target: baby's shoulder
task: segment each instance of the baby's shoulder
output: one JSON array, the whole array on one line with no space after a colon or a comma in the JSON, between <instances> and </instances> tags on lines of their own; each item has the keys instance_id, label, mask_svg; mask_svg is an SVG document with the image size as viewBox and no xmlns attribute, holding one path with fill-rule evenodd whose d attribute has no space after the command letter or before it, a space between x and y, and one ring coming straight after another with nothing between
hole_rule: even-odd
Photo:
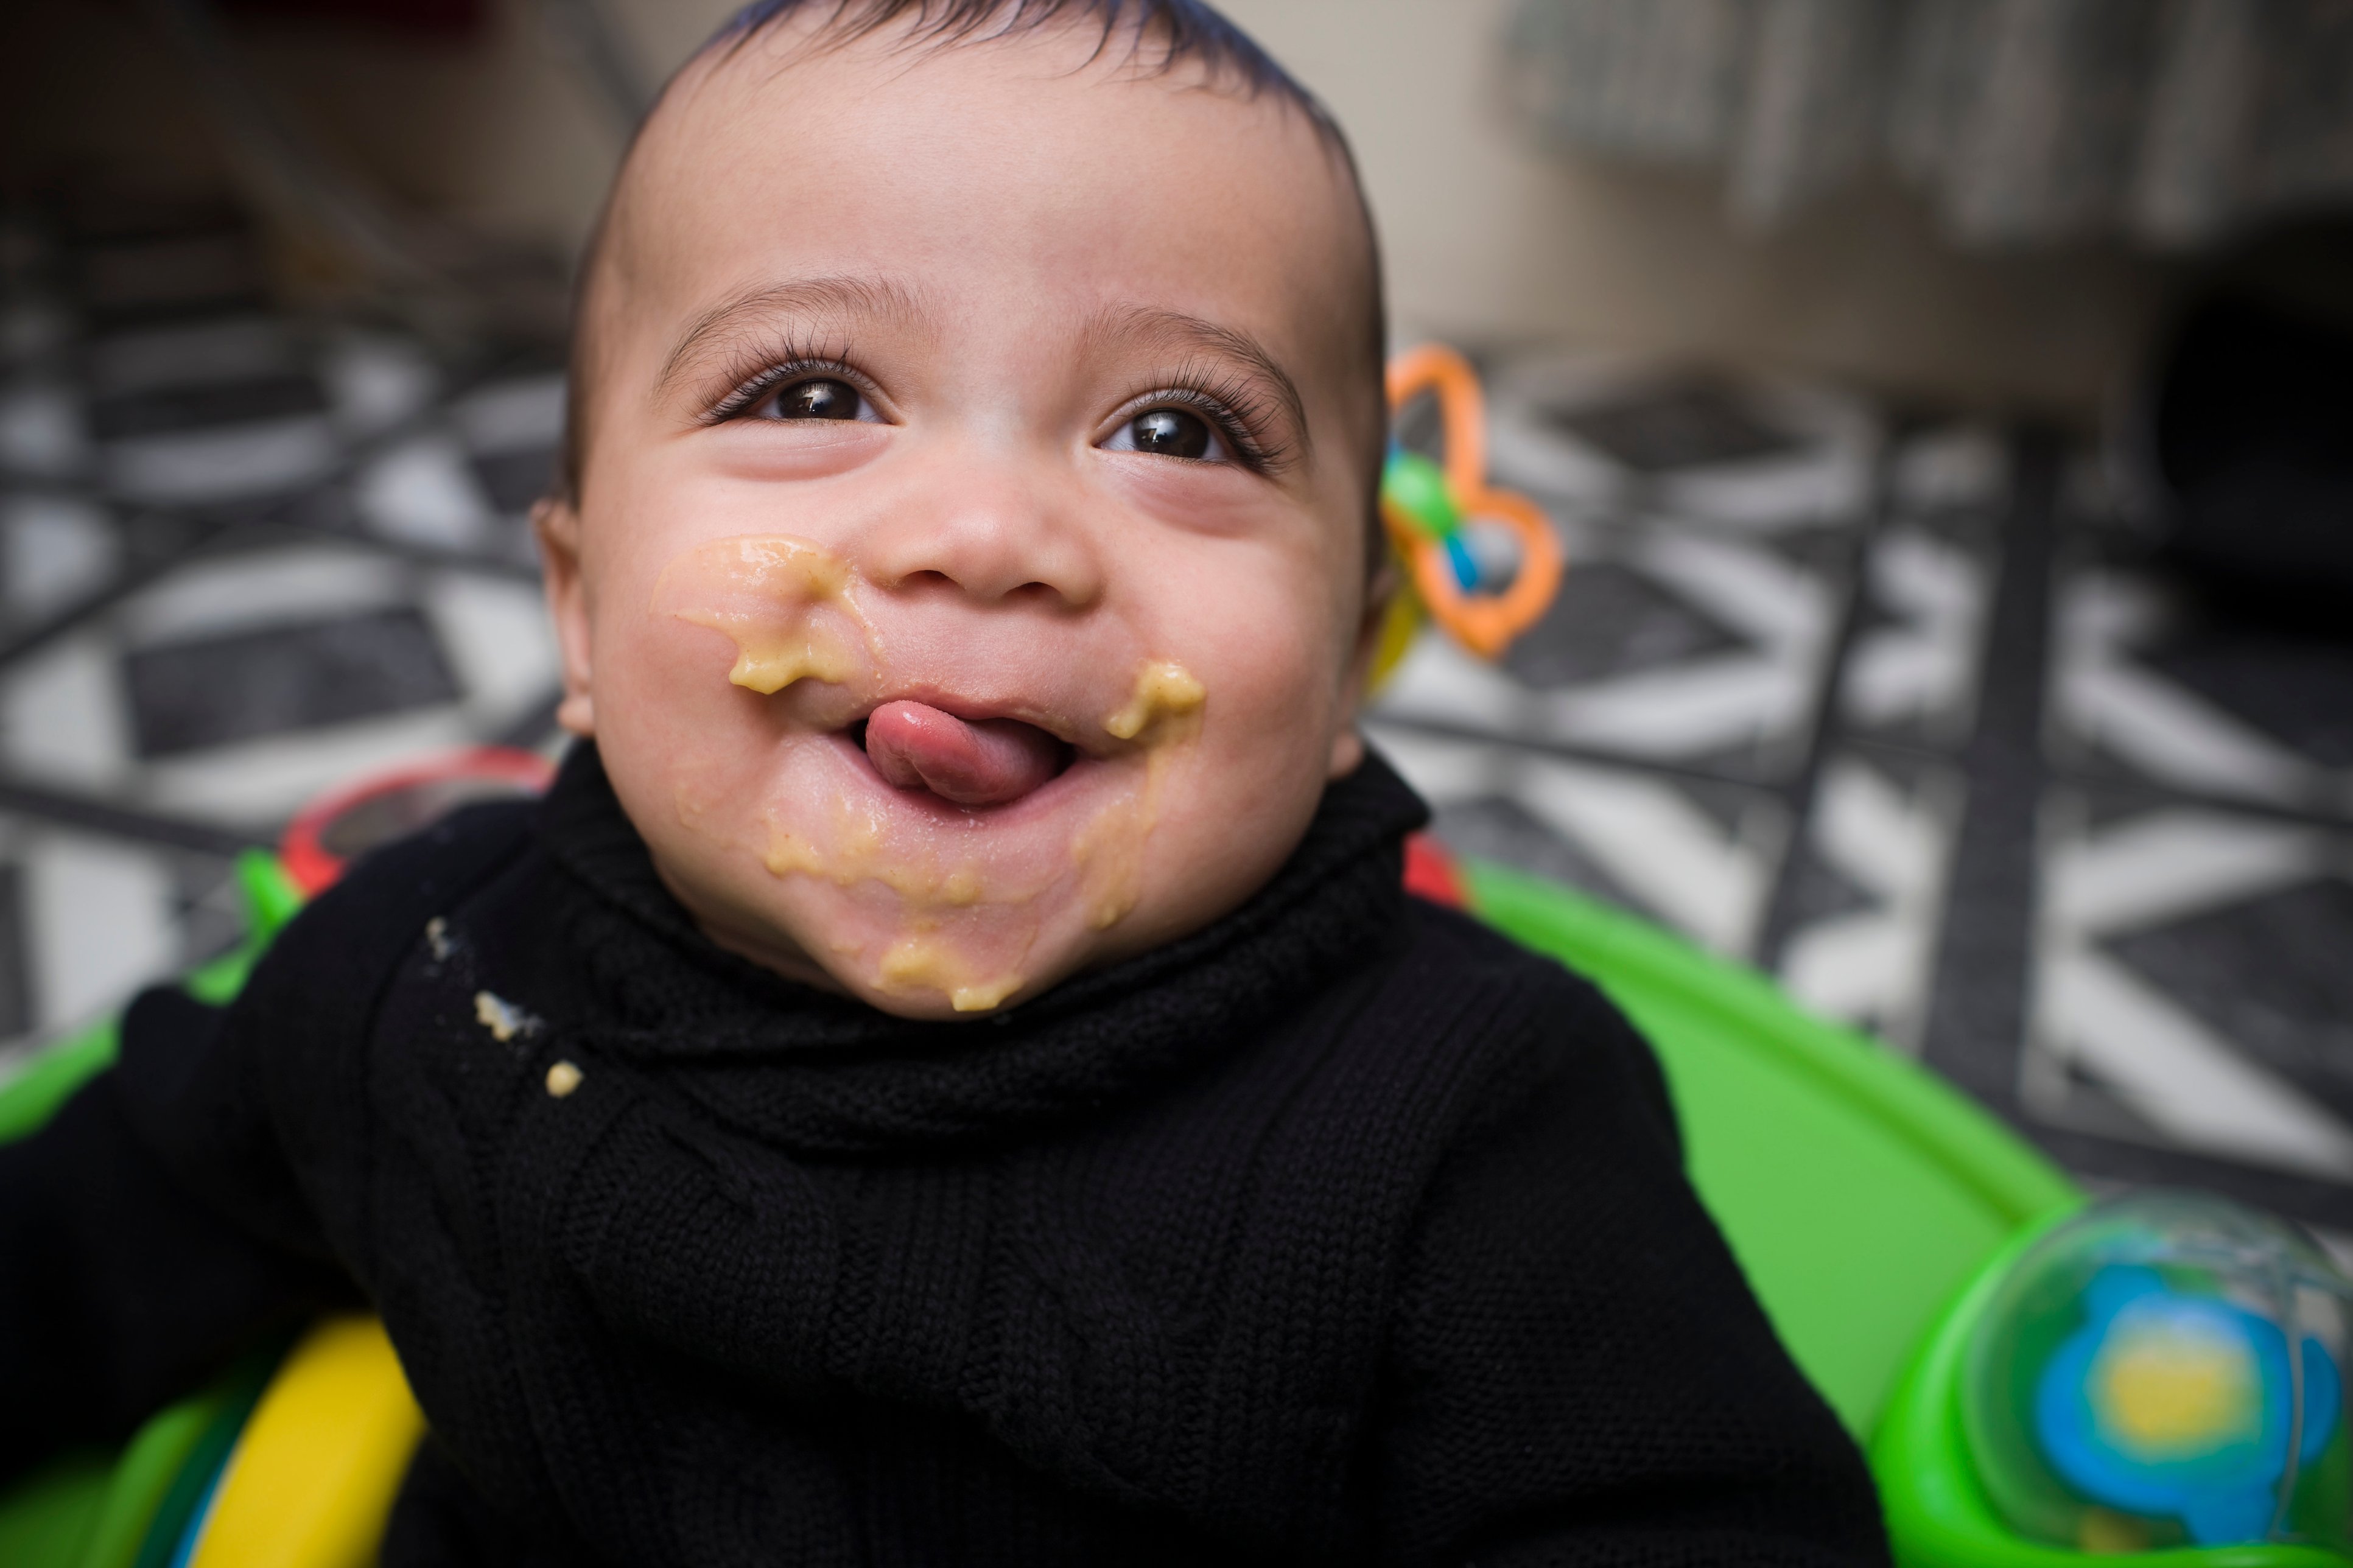
<instances>
[{"instance_id":1,"label":"baby's shoulder","mask_svg":"<svg viewBox=\"0 0 2353 1568\"><path fill-rule=\"evenodd\" d=\"M1366 1044L1419 1064L1419 1069L1461 1074L1481 1100L1510 1099L1536 1082L1567 1076L1583 1081L1593 1095L1620 1089L1662 1105L1663 1090L1650 1048L1607 995L1593 983L1554 958L1535 952L1459 911L1409 897L1405 918L1406 937L1396 962L1381 967L1356 1027Z\"/></svg>"},{"instance_id":2,"label":"baby's shoulder","mask_svg":"<svg viewBox=\"0 0 2353 1568\"><path fill-rule=\"evenodd\" d=\"M371 851L301 910L278 936L238 1001L242 1014L292 1012L321 1025L344 1016L356 1027L395 970L426 937L430 926L524 857L533 844L530 802L502 801L464 807L414 834Z\"/></svg>"},{"instance_id":3,"label":"baby's shoulder","mask_svg":"<svg viewBox=\"0 0 2353 1568\"><path fill-rule=\"evenodd\" d=\"M1491 1126L1542 1105L1567 1138L1605 1126L1638 1124L1672 1142L1672 1117L1661 1072L1646 1044L1608 998L1587 979L1458 912L1409 898L1398 941L1301 1010L1260 1053L1246 1053L1217 1096L1232 1106L1279 1106L1279 1133L1259 1148L1293 1150L1298 1159L1267 1158L1270 1172L1294 1163L1304 1180L1321 1184L1342 1147L1382 1150L1378 1164L1407 1189L1418 1188L1454 1150L1478 1142Z\"/></svg>"}]
</instances>

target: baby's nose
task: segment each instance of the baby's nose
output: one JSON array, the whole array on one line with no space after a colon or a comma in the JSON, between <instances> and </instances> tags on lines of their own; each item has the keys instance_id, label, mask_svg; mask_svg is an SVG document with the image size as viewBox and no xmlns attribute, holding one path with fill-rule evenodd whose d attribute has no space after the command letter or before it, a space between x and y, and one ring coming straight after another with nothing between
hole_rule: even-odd
<instances>
[{"instance_id":1,"label":"baby's nose","mask_svg":"<svg viewBox=\"0 0 2353 1568\"><path fill-rule=\"evenodd\" d=\"M877 709L868 719L865 742L869 759L885 780L899 788L925 788L953 803L968 806L997 805L1020 798L1056 776L1068 758L1069 748L1055 737L1024 721L1007 719L967 721L921 702L902 699Z\"/></svg>"},{"instance_id":2,"label":"baby's nose","mask_svg":"<svg viewBox=\"0 0 2353 1568\"><path fill-rule=\"evenodd\" d=\"M1102 594L1103 568L1081 501L1059 492L1053 480L1013 470L1014 465L971 464L959 473L927 472L922 492L907 494L869 538L860 567L870 578L889 587L952 584L965 595L986 603L1035 597L1074 608L1091 605Z\"/></svg>"}]
</instances>

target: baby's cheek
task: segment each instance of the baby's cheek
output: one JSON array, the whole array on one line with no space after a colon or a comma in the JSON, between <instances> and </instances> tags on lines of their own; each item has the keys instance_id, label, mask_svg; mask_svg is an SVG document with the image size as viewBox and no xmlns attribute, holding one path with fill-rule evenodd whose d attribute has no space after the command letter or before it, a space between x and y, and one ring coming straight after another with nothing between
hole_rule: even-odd
<instances>
[{"instance_id":1,"label":"baby's cheek","mask_svg":"<svg viewBox=\"0 0 2353 1568\"><path fill-rule=\"evenodd\" d=\"M1339 670L1326 646L1322 616L1271 599L1200 642L1200 678L1208 695L1198 739L1168 756L1157 795L1156 828L1144 855L1150 907L1137 911L1135 934L1178 930L1231 907L1270 876L1293 847L1323 792L1337 712Z\"/></svg>"},{"instance_id":2,"label":"baby's cheek","mask_svg":"<svg viewBox=\"0 0 2353 1568\"><path fill-rule=\"evenodd\" d=\"M744 824L744 802L758 799L774 770L776 744L757 711L723 701L710 705L691 685L669 686L648 680L641 700L628 704L624 718L610 725L600 722L598 742L604 763L627 804L630 816L659 858L718 868L756 848Z\"/></svg>"},{"instance_id":3,"label":"baby's cheek","mask_svg":"<svg viewBox=\"0 0 2353 1568\"><path fill-rule=\"evenodd\" d=\"M869 674L882 658L881 644L852 590L852 573L848 562L811 540L772 534L723 537L682 552L665 565L654 583L649 606L655 629L668 620L716 632L733 643L736 654L726 677L731 684L765 696L808 679L837 686Z\"/></svg>"},{"instance_id":4,"label":"baby's cheek","mask_svg":"<svg viewBox=\"0 0 2353 1568\"><path fill-rule=\"evenodd\" d=\"M1294 739L1316 750L1333 721L1341 672L1329 601L1313 593L1261 592L1229 592L1183 640L1199 650L1194 666L1216 692L1220 743L1261 753L1262 766L1277 766Z\"/></svg>"}]
</instances>

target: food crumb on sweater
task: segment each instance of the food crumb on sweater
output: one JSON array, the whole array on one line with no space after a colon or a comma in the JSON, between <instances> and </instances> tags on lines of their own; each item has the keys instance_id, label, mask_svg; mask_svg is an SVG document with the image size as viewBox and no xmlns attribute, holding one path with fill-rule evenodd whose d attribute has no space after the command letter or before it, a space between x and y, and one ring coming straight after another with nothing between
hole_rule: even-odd
<instances>
[{"instance_id":1,"label":"food crumb on sweater","mask_svg":"<svg viewBox=\"0 0 2353 1568\"><path fill-rule=\"evenodd\" d=\"M485 990L475 993L474 1003L476 1019L501 1044L508 1043L519 1036L529 1036L540 1028L540 1020L518 1005Z\"/></svg>"}]
</instances>

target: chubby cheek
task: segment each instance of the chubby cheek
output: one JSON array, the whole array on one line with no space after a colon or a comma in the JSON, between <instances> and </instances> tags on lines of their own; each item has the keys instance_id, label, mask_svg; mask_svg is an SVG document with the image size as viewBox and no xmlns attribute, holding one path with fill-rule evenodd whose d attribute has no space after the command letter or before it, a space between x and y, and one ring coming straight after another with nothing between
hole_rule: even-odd
<instances>
[{"instance_id":1,"label":"chubby cheek","mask_svg":"<svg viewBox=\"0 0 2353 1568\"><path fill-rule=\"evenodd\" d=\"M673 888L682 892L699 917L715 906L750 910L765 889L751 884L760 847L754 825L745 820L742 803L759 800L773 785L777 770L773 727L756 697L713 677L713 666L723 672L728 653L702 644L721 640L702 628L673 626L667 633L613 639L612 647L629 649L617 658L598 649L597 744L617 795Z\"/></svg>"},{"instance_id":2,"label":"chubby cheek","mask_svg":"<svg viewBox=\"0 0 2353 1568\"><path fill-rule=\"evenodd\" d=\"M603 750L639 752L670 742L702 750L739 733L752 715L740 700L749 695L725 679L733 652L723 632L659 613L652 602L652 574L635 571L603 584L596 608L593 647L597 733Z\"/></svg>"},{"instance_id":3,"label":"chubby cheek","mask_svg":"<svg viewBox=\"0 0 2353 1568\"><path fill-rule=\"evenodd\" d=\"M722 631L659 613L653 606L654 572L639 568L615 572L597 584L593 619L593 672L596 741L605 767L631 818L666 870L692 887L715 887L753 846L740 825L729 823L738 803L758 799L773 778L784 736L776 710L726 678L737 651Z\"/></svg>"},{"instance_id":4,"label":"chubby cheek","mask_svg":"<svg viewBox=\"0 0 2353 1568\"><path fill-rule=\"evenodd\" d=\"M1170 756L1156 825L1146 847L1146 882L1154 891L1128 927L1111 933L1105 949L1113 955L1139 950L1223 912L1261 883L1284 860L1322 796L1338 710L1343 638L1325 599L1312 584L1289 593L1273 581L1245 589L1229 582L1220 595L1196 597L1189 625L1171 627L1167 641L1198 674L1208 695L1198 738Z\"/></svg>"},{"instance_id":5,"label":"chubby cheek","mask_svg":"<svg viewBox=\"0 0 2353 1568\"><path fill-rule=\"evenodd\" d=\"M604 549L592 554L591 637L597 742L617 784L626 773L642 795L665 780L664 816L697 812L753 784L786 732L782 709L730 678L750 658L779 655L791 632L817 630L825 650L842 661L861 654L855 626L838 615L811 615L798 595L767 593L758 561L746 565L724 547L726 540L779 533L772 503L765 515L745 506L743 488L691 473L660 474L661 482L612 487L608 510L593 521Z\"/></svg>"},{"instance_id":6,"label":"chubby cheek","mask_svg":"<svg viewBox=\"0 0 2353 1568\"><path fill-rule=\"evenodd\" d=\"M609 773L627 787L633 816L650 838L658 832L657 822L701 832L728 799L739 799L771 769L770 754L782 741L773 717L755 695L728 684L723 676L733 653L717 635L701 628L673 625L613 642L630 650L613 663L609 685L603 672L608 655L599 649L597 739Z\"/></svg>"}]
</instances>

